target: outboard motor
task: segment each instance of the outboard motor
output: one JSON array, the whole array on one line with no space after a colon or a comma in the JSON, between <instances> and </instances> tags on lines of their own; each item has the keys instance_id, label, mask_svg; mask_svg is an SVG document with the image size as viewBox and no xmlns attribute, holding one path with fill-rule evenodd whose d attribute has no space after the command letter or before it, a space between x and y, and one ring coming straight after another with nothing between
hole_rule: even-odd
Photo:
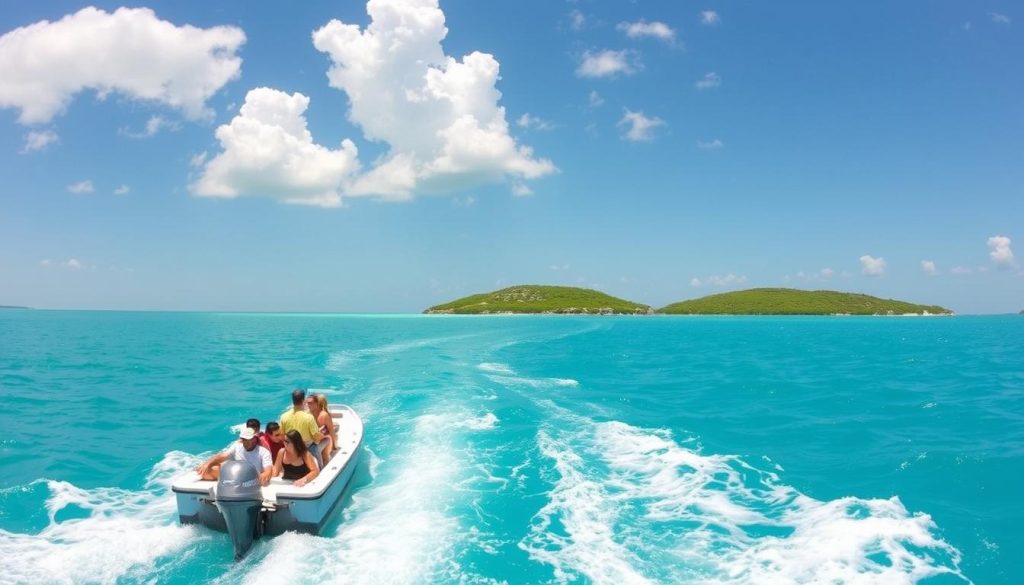
<instances>
[{"instance_id":1,"label":"outboard motor","mask_svg":"<svg viewBox=\"0 0 1024 585\"><path fill-rule=\"evenodd\" d=\"M260 515L262 498L258 473L253 466L244 461L228 460L221 465L216 492L216 504L225 520L228 533L233 543L236 561L242 559L252 545L254 539L261 536Z\"/></svg>"}]
</instances>

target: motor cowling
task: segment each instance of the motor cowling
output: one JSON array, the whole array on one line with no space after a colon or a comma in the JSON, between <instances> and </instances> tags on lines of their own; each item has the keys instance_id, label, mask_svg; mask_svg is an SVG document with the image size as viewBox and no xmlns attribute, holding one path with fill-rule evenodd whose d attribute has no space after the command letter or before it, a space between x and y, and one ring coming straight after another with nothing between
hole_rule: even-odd
<instances>
[{"instance_id":1,"label":"motor cowling","mask_svg":"<svg viewBox=\"0 0 1024 585\"><path fill-rule=\"evenodd\" d=\"M233 543L236 562L245 556L255 539L261 535L260 514L262 499L258 472L254 467L246 462L233 460L224 462L221 466L216 491L216 505L224 518L228 533Z\"/></svg>"}]
</instances>

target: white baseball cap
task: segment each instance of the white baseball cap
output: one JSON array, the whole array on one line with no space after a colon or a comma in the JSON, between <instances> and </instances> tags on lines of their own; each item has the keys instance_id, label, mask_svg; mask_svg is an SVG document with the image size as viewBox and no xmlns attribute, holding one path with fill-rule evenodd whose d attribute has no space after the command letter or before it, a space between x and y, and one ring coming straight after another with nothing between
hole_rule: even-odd
<instances>
[{"instance_id":1,"label":"white baseball cap","mask_svg":"<svg viewBox=\"0 0 1024 585\"><path fill-rule=\"evenodd\" d=\"M257 434L255 430L248 427L246 427L241 430L239 435L240 439L246 440L250 440L256 438Z\"/></svg>"}]
</instances>

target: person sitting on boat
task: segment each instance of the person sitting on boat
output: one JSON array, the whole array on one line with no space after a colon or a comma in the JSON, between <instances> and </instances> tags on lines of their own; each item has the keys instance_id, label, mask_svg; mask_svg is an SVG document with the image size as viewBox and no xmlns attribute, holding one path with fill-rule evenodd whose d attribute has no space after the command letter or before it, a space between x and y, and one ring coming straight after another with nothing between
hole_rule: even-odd
<instances>
[{"instance_id":1,"label":"person sitting on boat","mask_svg":"<svg viewBox=\"0 0 1024 585\"><path fill-rule=\"evenodd\" d=\"M318 429L323 437L318 446L322 463L321 467L326 466L330 459L334 449L337 444L336 433L333 420L327 406L326 396L323 394L317 394L310 396L307 400L307 405L311 414L313 415L318 425Z\"/></svg>"},{"instance_id":2,"label":"person sitting on boat","mask_svg":"<svg viewBox=\"0 0 1024 585\"><path fill-rule=\"evenodd\" d=\"M203 480L211 480L216 481L219 477L220 465L229 459L247 462L256 469L259 474L261 485L268 485L272 474L273 466L269 450L259 445L259 441L256 432L246 426L240 433L238 442L234 443L224 451L211 457L197 467L196 471Z\"/></svg>"},{"instance_id":3,"label":"person sitting on boat","mask_svg":"<svg viewBox=\"0 0 1024 585\"><path fill-rule=\"evenodd\" d=\"M292 430L285 434L284 447L278 454L273 467L273 476L281 475L286 480L293 480L296 487L302 487L317 477L319 473L319 468L315 459L307 447L300 433Z\"/></svg>"},{"instance_id":4,"label":"person sitting on boat","mask_svg":"<svg viewBox=\"0 0 1024 585\"><path fill-rule=\"evenodd\" d=\"M277 455L280 450L284 448L284 434L280 427L279 422L271 421L266 424L266 429L261 435L261 444L268 448L270 452L272 461L276 461Z\"/></svg>"},{"instance_id":5,"label":"person sitting on boat","mask_svg":"<svg viewBox=\"0 0 1024 585\"><path fill-rule=\"evenodd\" d=\"M306 397L305 390L297 389L292 392L292 407L288 409L281 415L280 426L286 437L292 430L298 431L306 445L313 453L314 457L319 458L319 451L316 444L323 438L313 415L306 411L304 402Z\"/></svg>"},{"instance_id":6,"label":"person sitting on boat","mask_svg":"<svg viewBox=\"0 0 1024 585\"><path fill-rule=\"evenodd\" d=\"M255 418L251 418L246 421L246 427L252 429L256 434L259 444L269 449L269 447L266 442L260 429L260 420Z\"/></svg>"}]
</instances>

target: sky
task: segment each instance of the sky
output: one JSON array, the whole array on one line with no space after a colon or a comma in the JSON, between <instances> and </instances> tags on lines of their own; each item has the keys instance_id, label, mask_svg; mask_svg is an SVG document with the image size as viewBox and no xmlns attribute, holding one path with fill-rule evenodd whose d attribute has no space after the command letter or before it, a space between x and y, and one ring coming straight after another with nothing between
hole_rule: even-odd
<instances>
[{"instance_id":1,"label":"sky","mask_svg":"<svg viewBox=\"0 0 1024 585\"><path fill-rule=\"evenodd\" d=\"M1010 1L804 2L523 1L400 0L221 3L203 0L122 5L58 1L10 3L0 16L0 304L75 309L349 312L414 312L457 297L518 284L586 286L653 306L730 290L764 286L842 290L945 306L961 313L1003 313L1024 310L1024 11Z\"/></svg>"}]
</instances>

